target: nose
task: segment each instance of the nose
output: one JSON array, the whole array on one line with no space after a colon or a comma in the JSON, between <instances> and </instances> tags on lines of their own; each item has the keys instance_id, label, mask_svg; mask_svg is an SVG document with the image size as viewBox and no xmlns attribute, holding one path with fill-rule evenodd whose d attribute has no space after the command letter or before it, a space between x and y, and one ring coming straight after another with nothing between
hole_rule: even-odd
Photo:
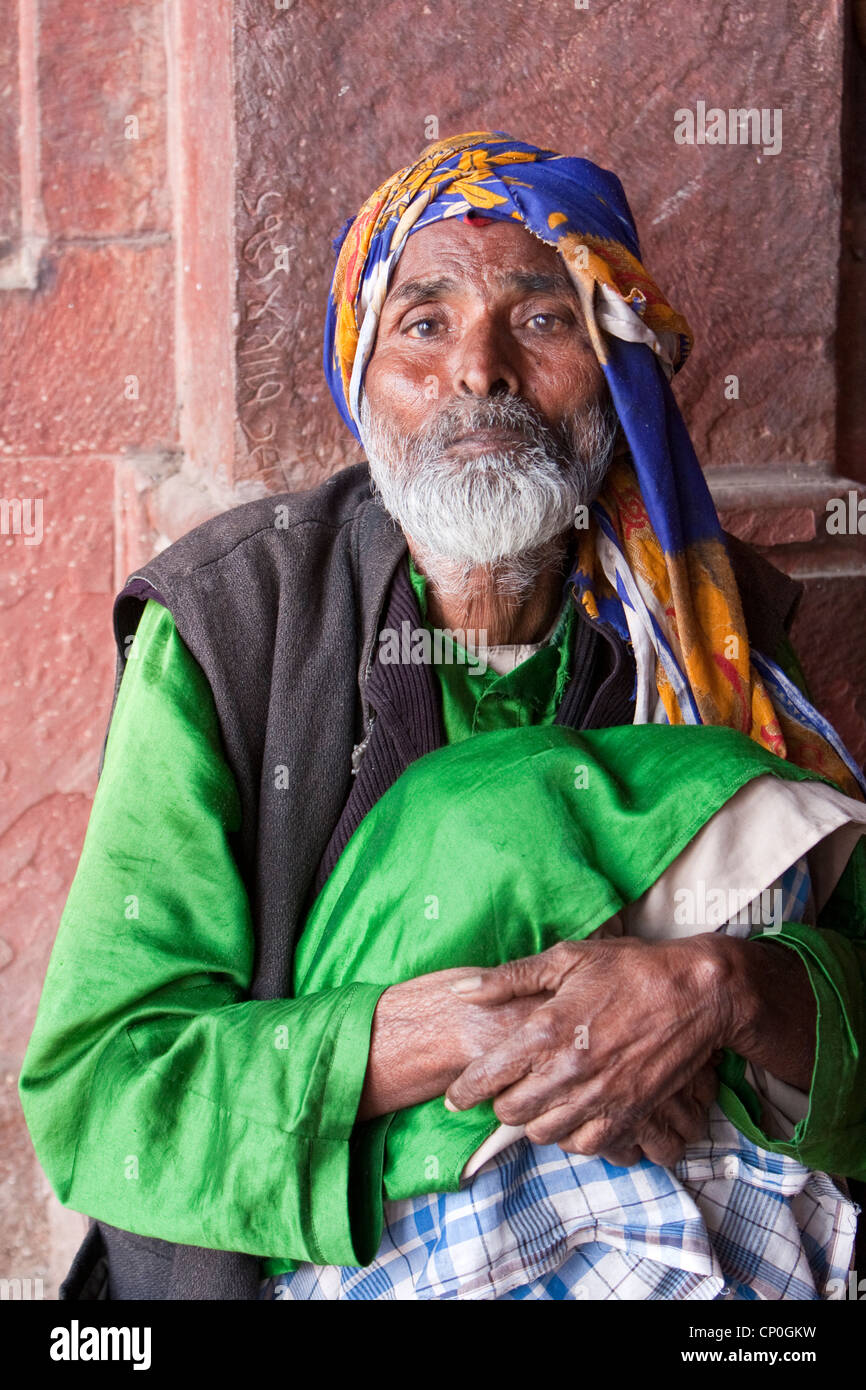
<instances>
[{"instance_id":1,"label":"nose","mask_svg":"<svg viewBox=\"0 0 866 1390\"><path fill-rule=\"evenodd\" d=\"M452 391L456 397L471 394L481 398L504 393L515 395L520 394L520 378L509 347L508 338L491 314L483 314L468 327L462 335L455 353L452 376Z\"/></svg>"}]
</instances>

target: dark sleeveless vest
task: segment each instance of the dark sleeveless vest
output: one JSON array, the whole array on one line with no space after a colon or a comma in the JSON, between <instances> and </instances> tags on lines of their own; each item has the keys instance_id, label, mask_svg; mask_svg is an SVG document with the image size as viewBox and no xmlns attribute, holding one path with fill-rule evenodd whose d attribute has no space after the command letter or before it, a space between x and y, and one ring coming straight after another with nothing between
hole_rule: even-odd
<instances>
[{"instance_id":1,"label":"dark sleeveless vest","mask_svg":"<svg viewBox=\"0 0 866 1390\"><path fill-rule=\"evenodd\" d=\"M372 495L366 463L344 468L316 489L255 500L214 518L178 540L129 579L114 604L117 656L113 711L130 642L148 598L170 609L179 633L211 685L226 757L238 785L243 823L232 847L249 895L256 938L256 962L250 997L263 1000L290 995L293 951L308 908L360 820L411 762L444 742L437 678L430 666L380 663L376 657L380 629L422 622L409 577L405 538ZM256 1299L260 1262L250 1255L192 1247L131 1234L94 1220L59 1294L62 1299ZM632 722L635 670L630 648L605 625L591 623L579 606L573 631L572 673L555 721L582 730ZM792 617L801 587L729 537L752 643L772 655ZM286 766L292 795L274 789L274 767Z\"/></svg>"}]
</instances>

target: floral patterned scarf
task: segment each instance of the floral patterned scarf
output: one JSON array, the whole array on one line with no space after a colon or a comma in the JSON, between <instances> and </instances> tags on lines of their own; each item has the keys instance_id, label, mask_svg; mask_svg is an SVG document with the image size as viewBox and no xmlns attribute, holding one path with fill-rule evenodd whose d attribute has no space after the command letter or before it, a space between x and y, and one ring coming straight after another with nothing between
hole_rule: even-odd
<instances>
[{"instance_id":1,"label":"floral patterned scarf","mask_svg":"<svg viewBox=\"0 0 866 1390\"><path fill-rule=\"evenodd\" d=\"M582 532L570 584L591 619L609 623L634 645L637 673L636 722L722 725L738 729L780 757L828 777L851 796L866 792L866 779L836 733L767 654L751 649L738 591L719 519L669 382L687 359L693 340L687 321L672 307L642 264L635 223L618 177L585 159L566 156L519 141L500 131L477 131L436 142L378 187L338 236L325 333L324 366L331 393L347 426L357 438L361 388L391 277L409 234L446 217L516 219L561 254L578 294L593 347L606 379L630 452L614 461Z\"/></svg>"}]
</instances>

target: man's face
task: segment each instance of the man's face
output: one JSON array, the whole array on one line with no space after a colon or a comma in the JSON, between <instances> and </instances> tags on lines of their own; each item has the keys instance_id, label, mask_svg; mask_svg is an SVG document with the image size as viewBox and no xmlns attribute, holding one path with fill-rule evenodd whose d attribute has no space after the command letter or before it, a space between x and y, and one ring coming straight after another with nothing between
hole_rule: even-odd
<instances>
[{"instance_id":1,"label":"man's face","mask_svg":"<svg viewBox=\"0 0 866 1390\"><path fill-rule=\"evenodd\" d=\"M476 228L455 219L445 219L412 234L405 245L383 307L374 350L366 369L365 386L373 412L385 407L398 430L409 435L428 426L437 413L455 404L465 409L472 397L484 399L499 389L521 398L551 426L561 423L568 412L599 397L605 381L588 338L578 297L559 254L519 223L498 221ZM482 445L478 433L451 446L453 457L464 457Z\"/></svg>"},{"instance_id":2,"label":"man's face","mask_svg":"<svg viewBox=\"0 0 866 1390\"><path fill-rule=\"evenodd\" d=\"M408 238L382 309L374 349L366 369L361 405L361 429L374 481L385 504L421 550L467 562L489 563L539 546L570 526L576 504L593 500L608 465L617 423L602 374L587 334L577 293L557 252L517 223L499 221L477 228L451 218L429 225Z\"/></svg>"}]
</instances>

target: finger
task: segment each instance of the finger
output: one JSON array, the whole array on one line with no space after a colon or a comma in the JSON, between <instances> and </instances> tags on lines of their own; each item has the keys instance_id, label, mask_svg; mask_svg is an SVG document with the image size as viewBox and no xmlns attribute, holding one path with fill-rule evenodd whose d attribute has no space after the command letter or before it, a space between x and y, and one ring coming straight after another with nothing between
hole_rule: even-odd
<instances>
[{"instance_id":1,"label":"finger","mask_svg":"<svg viewBox=\"0 0 866 1390\"><path fill-rule=\"evenodd\" d=\"M681 1092L663 1105L651 1118L659 1121L668 1126L670 1130L677 1133L687 1145L695 1143L706 1137L708 1129L707 1108L700 1101L690 1097Z\"/></svg>"},{"instance_id":2,"label":"finger","mask_svg":"<svg viewBox=\"0 0 866 1390\"><path fill-rule=\"evenodd\" d=\"M590 1104L577 1104L569 1097L569 1101L541 1115L526 1126L526 1134L530 1141L540 1144L556 1143L566 1151L594 1155L613 1150L629 1149L640 1143L640 1129L645 1121L645 1113L627 1105L620 1107L614 1115L601 1112L601 1102L597 1100Z\"/></svg>"},{"instance_id":3,"label":"finger","mask_svg":"<svg viewBox=\"0 0 866 1390\"><path fill-rule=\"evenodd\" d=\"M519 1081L531 1071L534 1064L543 1064L544 1059L553 1057L557 1049L559 1034L556 1018L548 1006L542 1005L532 1013L525 1023L508 1039L498 1047L472 1061L448 1088L445 1095L445 1106L452 1110L466 1110L486 1099L492 1099L508 1087Z\"/></svg>"},{"instance_id":4,"label":"finger","mask_svg":"<svg viewBox=\"0 0 866 1390\"><path fill-rule=\"evenodd\" d=\"M643 1157L643 1152L638 1145L620 1149L601 1152L598 1156L608 1163L615 1167L624 1168L630 1167L640 1162Z\"/></svg>"},{"instance_id":5,"label":"finger","mask_svg":"<svg viewBox=\"0 0 866 1390\"><path fill-rule=\"evenodd\" d=\"M566 1151L597 1154L601 1146L601 1140L595 1147L577 1150L569 1148L566 1142L571 1134L580 1128L580 1122L572 1105L562 1104L540 1114L526 1125L525 1133L530 1142L542 1146L557 1144Z\"/></svg>"},{"instance_id":6,"label":"finger","mask_svg":"<svg viewBox=\"0 0 866 1390\"><path fill-rule=\"evenodd\" d=\"M559 1147L566 1152L591 1156L603 1156L609 1153L637 1153L637 1158L631 1159L636 1162L640 1155L640 1151L632 1136L626 1136L621 1126L612 1121L610 1117L598 1116L573 1128L557 1140Z\"/></svg>"},{"instance_id":7,"label":"finger","mask_svg":"<svg viewBox=\"0 0 866 1390\"><path fill-rule=\"evenodd\" d=\"M575 1059L558 1051L546 1062L536 1060L528 1073L517 1082L498 1093L494 1102L495 1113L502 1122L511 1125L525 1125L560 1106L571 1105L572 1125L578 1121L577 1107L583 1103L583 1091L577 1089L581 1084L581 1078L575 1074Z\"/></svg>"},{"instance_id":8,"label":"finger","mask_svg":"<svg viewBox=\"0 0 866 1390\"><path fill-rule=\"evenodd\" d=\"M699 1071L693 1079L691 1086L692 1095L696 1101L706 1109L716 1100L719 1088L719 1079L716 1069L710 1065Z\"/></svg>"},{"instance_id":9,"label":"finger","mask_svg":"<svg viewBox=\"0 0 866 1390\"><path fill-rule=\"evenodd\" d=\"M469 1109L485 1100L492 1099L508 1086L520 1080L531 1068L531 1060L522 1049L508 1044L472 1061L447 1089L444 1098L445 1107L452 1111L461 1111Z\"/></svg>"},{"instance_id":10,"label":"finger","mask_svg":"<svg viewBox=\"0 0 866 1390\"><path fill-rule=\"evenodd\" d=\"M647 1157L663 1166L671 1167L683 1157L687 1147L706 1138L708 1130L707 1095L712 1099L713 1087L705 1072L697 1074L687 1086L657 1107L638 1132L637 1140Z\"/></svg>"},{"instance_id":11,"label":"finger","mask_svg":"<svg viewBox=\"0 0 866 1390\"><path fill-rule=\"evenodd\" d=\"M558 1142L563 1151L585 1154L596 1154L619 1166L629 1166L639 1161L644 1154L651 1161L670 1168L682 1158L688 1143L696 1142L705 1136L707 1131L706 1111L702 1104L689 1100L683 1091L663 1104L651 1115L633 1123L633 1132L629 1133L621 1118L597 1117L579 1125Z\"/></svg>"},{"instance_id":12,"label":"finger","mask_svg":"<svg viewBox=\"0 0 866 1390\"><path fill-rule=\"evenodd\" d=\"M614 1166L625 1168L640 1162L644 1155L634 1136L625 1135L619 1139L612 1141L606 1137L611 1131L610 1121L602 1117L578 1126L559 1138L558 1145L563 1151L586 1156L598 1156Z\"/></svg>"},{"instance_id":13,"label":"finger","mask_svg":"<svg viewBox=\"0 0 866 1390\"><path fill-rule=\"evenodd\" d=\"M630 1165L645 1155L651 1161L670 1168L682 1159L688 1144L698 1142L707 1135L707 1104L714 1098L717 1088L717 1078L712 1068L703 1068L683 1090L660 1105L655 1112L640 1122L635 1136L625 1135L613 1142L606 1138L612 1131L612 1122L608 1120L588 1121L572 1132L560 1146L572 1153L596 1153L621 1167L620 1158L627 1158Z\"/></svg>"},{"instance_id":14,"label":"finger","mask_svg":"<svg viewBox=\"0 0 866 1390\"><path fill-rule=\"evenodd\" d=\"M639 1143L644 1153L649 1160L666 1168L672 1168L683 1157L686 1147L686 1140L673 1126L662 1117L653 1116L646 1123L639 1136Z\"/></svg>"},{"instance_id":15,"label":"finger","mask_svg":"<svg viewBox=\"0 0 866 1390\"><path fill-rule=\"evenodd\" d=\"M580 943L562 942L546 951L487 969L468 970L454 981L451 987L456 993L472 1002L494 1003L546 991L556 991L564 976L575 964L576 954L580 953Z\"/></svg>"}]
</instances>

